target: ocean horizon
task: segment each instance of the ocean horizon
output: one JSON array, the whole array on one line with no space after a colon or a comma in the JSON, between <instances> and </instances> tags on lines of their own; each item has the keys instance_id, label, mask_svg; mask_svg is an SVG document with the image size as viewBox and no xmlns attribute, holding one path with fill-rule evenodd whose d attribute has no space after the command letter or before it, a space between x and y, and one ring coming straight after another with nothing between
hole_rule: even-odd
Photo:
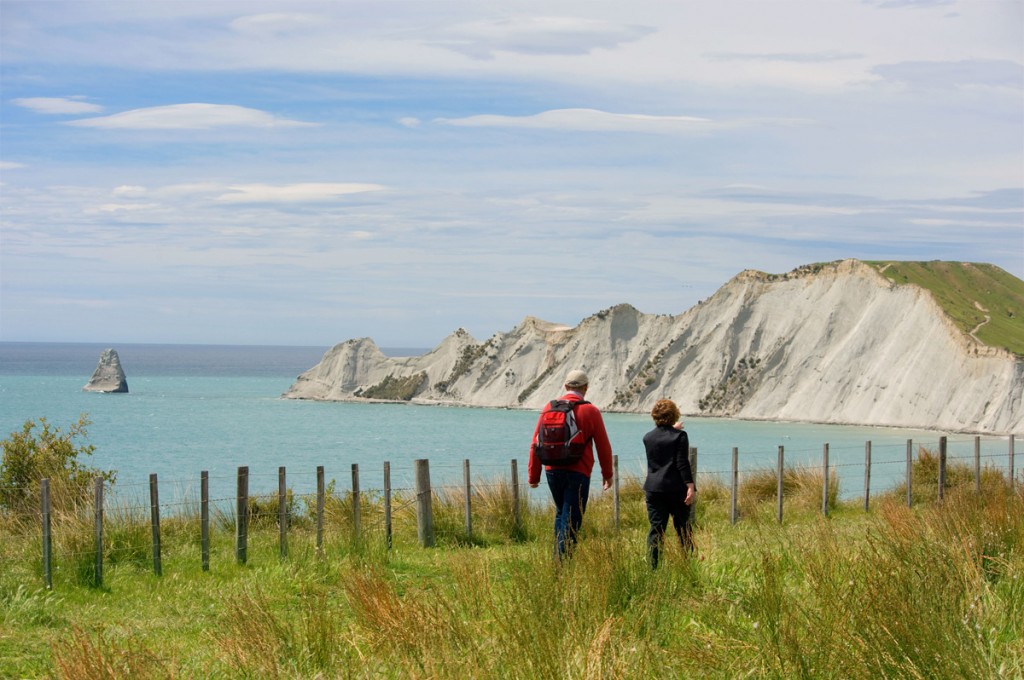
<instances>
[{"instance_id":1,"label":"ocean horizon","mask_svg":"<svg viewBox=\"0 0 1024 680\"><path fill-rule=\"evenodd\" d=\"M469 459L475 485L510 479L512 461L517 460L520 484L531 502L547 501L546 488L531 490L525 484L529 445L537 415L535 411L388 403L316 402L280 398L300 373L317 364L329 347L238 345L127 344L1 342L0 347L0 423L4 437L41 417L64 431L84 413L91 422L85 442L96 447L94 454L80 462L93 467L116 470L115 494L143 496L151 473L159 475L162 499L170 503L197 499L201 471L208 471L214 498L231 498L238 466L249 466L252 493L276 492L279 466L287 469L288 486L301 495L315 493L316 467L322 465L339 492L350 488L353 464L358 466L361 490L372 491L383 487L383 462L390 462L393 489L412 489L415 459L428 459L433 486L463 485L463 461ZM779 446L784 446L786 466L821 468L824 445L829 444L829 464L838 474L842 499L863 496L865 443L872 441L872 495L901 484L904 478L907 441L936 450L940 436L947 436L950 460L973 464L975 436L941 431L698 417L685 417L691 445L698 448L698 486L701 475L731 476L732 449L737 447L740 473L776 467ZM647 414L605 412L604 416L621 475L642 477L646 468L641 436L652 426ZM83 392L103 349L116 349L128 381L128 394L103 394ZM982 465L1008 470L1008 436L981 436ZM429 350L417 348L381 348L391 356L416 355ZM599 483L593 483L592 493L601 493Z\"/></svg>"}]
</instances>

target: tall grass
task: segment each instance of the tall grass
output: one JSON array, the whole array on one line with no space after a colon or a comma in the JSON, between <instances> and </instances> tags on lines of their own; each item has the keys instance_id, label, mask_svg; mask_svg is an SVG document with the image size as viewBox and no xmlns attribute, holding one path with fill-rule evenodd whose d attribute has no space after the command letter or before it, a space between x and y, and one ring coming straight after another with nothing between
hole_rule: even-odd
<instances>
[{"instance_id":1,"label":"tall grass","mask_svg":"<svg viewBox=\"0 0 1024 680\"><path fill-rule=\"evenodd\" d=\"M110 680L116 678L137 678L142 680L170 678L177 677L173 661L167 661L132 637L121 640L113 639L102 631L94 634L90 634L76 627L72 627L69 636L53 643L54 668L56 677L62 680Z\"/></svg>"},{"instance_id":2,"label":"tall grass","mask_svg":"<svg viewBox=\"0 0 1024 680\"><path fill-rule=\"evenodd\" d=\"M219 659L237 676L268 678L311 677L339 677L350 664L358 661L354 648L345 641L344 617L340 616L327 590L319 587L305 588L288 598L277 601L258 584L253 585L222 599L221 627L216 640Z\"/></svg>"},{"instance_id":3,"label":"tall grass","mask_svg":"<svg viewBox=\"0 0 1024 680\"><path fill-rule=\"evenodd\" d=\"M646 516L639 479L620 481L620 527L615 529L610 493L593 497L584 521L584 535L572 560L560 563L551 558L551 508L523 506L520 524L510 521L511 489L498 482L473 488L474 539L464 536L464 496L442 491L433 498L438 547L427 550L416 545L411 499L396 499L394 546L389 551L376 527L380 499L365 494L361 501L364 538L355 543L340 516L329 522L327 547L317 556L309 521L294 523L289 560L278 559L274 525L253 528L247 565L233 563L230 531L215 531L213 569L201 573L193 532L169 520L164 576L155 578L143 557L112 559L102 591L63 575L52 593L23 584L27 574L0 574L0 619L11 632L0 636L0 675L19 677L433 678L894 677L1022 677L1024 668L1024 495L992 477L978 496L970 482L951 486L942 504L924 501L908 509L899 491L878 499L869 513L838 504L832 517L821 516L821 471L784 477L788 522L727 520L730 491L709 481L700 482L694 558L668 541L660 569L651 571L645 553ZM774 511L776 483L774 472L746 475L740 493L745 516L755 520ZM140 517L113 512L108 533L141 554ZM87 546L71 547L72 540L92 541L87 508L81 526L60 518L61 551L81 550L89 566ZM0 546L0 559L31 553L36 539L29 530ZM351 511L351 497L332 497L333 512ZM925 456L916 462L915 477L927 481Z\"/></svg>"},{"instance_id":4,"label":"tall grass","mask_svg":"<svg viewBox=\"0 0 1024 680\"><path fill-rule=\"evenodd\" d=\"M786 510L809 511L819 510L822 506L824 475L820 468L794 467L783 467L783 497ZM740 513L748 515L763 507L775 508L766 501L776 501L778 493L778 476L776 471L765 469L752 471L743 475L740 482L738 492ZM830 470L828 488L828 510L837 508L840 489L839 479L834 469Z\"/></svg>"},{"instance_id":5,"label":"tall grass","mask_svg":"<svg viewBox=\"0 0 1024 680\"><path fill-rule=\"evenodd\" d=\"M913 462L911 485L911 497L913 503L927 503L936 501L938 497L938 483L940 462L938 453L926 447L918 447L917 457ZM945 488L950 490L974 488L974 470L969 464L948 459L946 469ZM982 494L987 495L998 492L1005 484L1005 477L1001 472L990 467L981 468L979 482ZM906 483L904 482L890 492L897 497L906 498Z\"/></svg>"}]
</instances>

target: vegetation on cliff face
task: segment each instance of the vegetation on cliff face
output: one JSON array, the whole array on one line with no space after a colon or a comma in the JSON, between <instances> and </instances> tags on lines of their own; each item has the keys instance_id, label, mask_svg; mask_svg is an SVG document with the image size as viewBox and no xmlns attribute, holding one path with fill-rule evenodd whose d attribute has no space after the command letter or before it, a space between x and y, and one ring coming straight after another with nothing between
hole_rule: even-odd
<instances>
[{"instance_id":1,"label":"vegetation on cliff face","mask_svg":"<svg viewBox=\"0 0 1024 680\"><path fill-rule=\"evenodd\" d=\"M410 376L399 376L389 375L379 383L361 391L357 391L355 396L370 399L377 399L409 401L427 379L427 372L420 372Z\"/></svg>"},{"instance_id":2,"label":"vegetation on cliff face","mask_svg":"<svg viewBox=\"0 0 1024 680\"><path fill-rule=\"evenodd\" d=\"M947 315L966 333L987 345L1008 350L1018 356L1024 356L1024 281L991 264L941 261L919 262L885 261L866 262L875 267L880 273L897 284L913 284L928 290Z\"/></svg>"},{"instance_id":3,"label":"vegetation on cliff face","mask_svg":"<svg viewBox=\"0 0 1024 680\"><path fill-rule=\"evenodd\" d=\"M531 395L535 392L542 383L553 373L555 366L549 366L545 371L529 384L517 397L517 402L521 404Z\"/></svg>"},{"instance_id":4,"label":"vegetation on cliff face","mask_svg":"<svg viewBox=\"0 0 1024 680\"><path fill-rule=\"evenodd\" d=\"M445 380L435 383L434 388L440 392L445 393L449 393L449 388L461 377L470 371L473 364L479 359L486 355L488 351L493 345L493 338L481 344L471 344L464 347L458 360L451 372Z\"/></svg>"},{"instance_id":5,"label":"vegetation on cliff face","mask_svg":"<svg viewBox=\"0 0 1024 680\"><path fill-rule=\"evenodd\" d=\"M622 407L628 405L647 388L656 382L658 376L663 369L663 360L668 349L675 341L675 338L662 348L638 370L631 366L627 372L632 375L631 381L624 387L616 390L612 405L616 407Z\"/></svg>"},{"instance_id":6,"label":"vegetation on cliff face","mask_svg":"<svg viewBox=\"0 0 1024 680\"><path fill-rule=\"evenodd\" d=\"M719 382L699 401L698 405L701 412L717 412L732 413L740 408L748 391L749 384L753 382L760 372L762 360L757 357L741 357L735 366L725 374Z\"/></svg>"}]
</instances>

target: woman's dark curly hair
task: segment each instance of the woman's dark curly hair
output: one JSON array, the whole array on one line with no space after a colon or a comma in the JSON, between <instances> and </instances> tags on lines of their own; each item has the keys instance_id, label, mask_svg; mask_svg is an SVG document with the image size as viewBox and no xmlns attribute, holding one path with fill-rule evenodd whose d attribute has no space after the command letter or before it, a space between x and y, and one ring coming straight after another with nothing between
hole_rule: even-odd
<instances>
[{"instance_id":1,"label":"woman's dark curly hair","mask_svg":"<svg viewBox=\"0 0 1024 680\"><path fill-rule=\"evenodd\" d=\"M657 401L651 411L651 415L656 425L660 426L665 425L670 426L677 422L680 416L680 411L676 405L672 400L662 399Z\"/></svg>"}]
</instances>

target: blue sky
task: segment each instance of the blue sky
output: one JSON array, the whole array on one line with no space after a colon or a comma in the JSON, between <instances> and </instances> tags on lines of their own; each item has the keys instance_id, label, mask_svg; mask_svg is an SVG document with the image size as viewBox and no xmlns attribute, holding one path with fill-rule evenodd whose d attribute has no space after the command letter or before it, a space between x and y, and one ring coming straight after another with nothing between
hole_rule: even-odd
<instances>
[{"instance_id":1,"label":"blue sky","mask_svg":"<svg viewBox=\"0 0 1024 680\"><path fill-rule=\"evenodd\" d=\"M685 312L744 268L780 273L808 263L842 258L988 261L1024 278L1024 2L1013 0L746 0L523 2L301 2L76 2L0 0L0 340L328 345L369 335L381 346L432 347L460 326L482 340L531 316L571 325L614 304L629 303L647 313Z\"/></svg>"}]
</instances>

